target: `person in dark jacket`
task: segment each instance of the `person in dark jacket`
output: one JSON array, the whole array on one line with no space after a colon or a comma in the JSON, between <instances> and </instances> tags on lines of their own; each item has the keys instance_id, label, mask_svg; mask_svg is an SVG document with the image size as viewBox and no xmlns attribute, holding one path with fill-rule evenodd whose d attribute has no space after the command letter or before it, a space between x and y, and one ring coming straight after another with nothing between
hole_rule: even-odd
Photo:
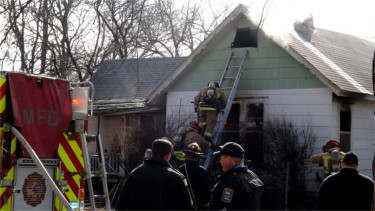
<instances>
[{"instance_id":1,"label":"person in dark jacket","mask_svg":"<svg viewBox=\"0 0 375 211\"><path fill-rule=\"evenodd\" d=\"M205 168L201 166L198 162L202 154L200 146L195 142L188 145L184 150L186 159L186 163L179 167L178 169L186 178L188 182L190 194L193 200L195 209L204 209L208 205L210 197L211 191L209 174Z\"/></svg>"},{"instance_id":2,"label":"person in dark jacket","mask_svg":"<svg viewBox=\"0 0 375 211\"><path fill-rule=\"evenodd\" d=\"M234 142L229 142L220 147L221 150L213 154L216 156L220 156L220 162L224 173L218 177L218 179L211 193L212 193L210 203L210 209L217 210L260 210L263 184L256 174L247 168L244 164L244 150L240 145Z\"/></svg>"},{"instance_id":3,"label":"person in dark jacket","mask_svg":"<svg viewBox=\"0 0 375 211\"><path fill-rule=\"evenodd\" d=\"M152 143L151 158L145 159L144 163L137 167L132 171L127 179L123 188L117 205L116 210L187 210L192 209L192 202L187 187L187 182L184 176L174 168L172 168L168 162L171 156L172 145L170 141L165 139L157 139Z\"/></svg>"},{"instance_id":4,"label":"person in dark jacket","mask_svg":"<svg viewBox=\"0 0 375 211\"><path fill-rule=\"evenodd\" d=\"M356 170L358 167L358 159L357 155L353 152L347 152L341 162L342 169L337 173L327 177L323 182L320 187L317 197L317 206L319 210L370 210L372 202L373 196L374 186L374 182L368 177L360 173Z\"/></svg>"}]
</instances>

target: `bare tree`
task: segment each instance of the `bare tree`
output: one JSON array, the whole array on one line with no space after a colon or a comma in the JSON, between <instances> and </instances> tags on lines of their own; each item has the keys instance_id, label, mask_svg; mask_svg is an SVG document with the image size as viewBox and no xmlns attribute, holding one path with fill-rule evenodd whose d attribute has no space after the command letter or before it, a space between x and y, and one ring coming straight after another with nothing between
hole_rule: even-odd
<instances>
[{"instance_id":1,"label":"bare tree","mask_svg":"<svg viewBox=\"0 0 375 211\"><path fill-rule=\"evenodd\" d=\"M29 0L21 1L9 0L0 2L0 21L4 23L4 27L0 29L0 64L2 68L6 67L12 70L36 74L45 74L73 80L87 80L94 72L97 66L105 59L151 57L159 56L166 57L188 55L212 30L220 20L220 16L216 18L218 22L213 21L209 22L203 18L202 11L199 3L192 3L188 1L180 8L176 8L173 0L103 0L95 1L73 0L51 0L35 1ZM223 18L226 13L221 13Z\"/></svg>"},{"instance_id":2,"label":"bare tree","mask_svg":"<svg viewBox=\"0 0 375 211\"><path fill-rule=\"evenodd\" d=\"M93 6L98 17L99 17L111 36L106 38L110 39L108 44L111 50L112 58L127 58L130 51L134 50L134 45L135 41L138 31L138 25L141 19L144 12L144 6L147 0L128 0L122 1L104 0L100 0L93 4Z\"/></svg>"},{"instance_id":3,"label":"bare tree","mask_svg":"<svg viewBox=\"0 0 375 211\"><path fill-rule=\"evenodd\" d=\"M266 207L273 209L280 209L287 205L289 208L296 209L304 209L307 207L300 207L306 199L306 179L309 162L309 158L312 154L316 140L316 136L312 129L312 127L308 125L295 127L297 126L284 116L279 117L271 117L267 119L264 135L263 154L263 161L261 164L254 166L264 182L266 183L270 191L265 194L271 194L272 196L268 195L268 199L271 199L273 204L279 202L278 207Z\"/></svg>"}]
</instances>

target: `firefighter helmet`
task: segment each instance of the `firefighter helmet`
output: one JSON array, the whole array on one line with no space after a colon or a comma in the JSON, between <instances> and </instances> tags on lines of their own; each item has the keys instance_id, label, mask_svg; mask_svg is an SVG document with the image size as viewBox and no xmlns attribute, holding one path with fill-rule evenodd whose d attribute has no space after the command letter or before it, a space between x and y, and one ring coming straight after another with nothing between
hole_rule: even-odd
<instances>
[{"instance_id":1,"label":"firefighter helmet","mask_svg":"<svg viewBox=\"0 0 375 211\"><path fill-rule=\"evenodd\" d=\"M323 151L326 152L330 149L333 148L340 148L340 144L338 142L334 140L331 140L327 142L323 147Z\"/></svg>"},{"instance_id":2,"label":"firefighter helmet","mask_svg":"<svg viewBox=\"0 0 375 211\"><path fill-rule=\"evenodd\" d=\"M192 128L196 129L201 130L201 126L199 125L200 124L194 121L191 121L189 124L191 128Z\"/></svg>"},{"instance_id":3,"label":"firefighter helmet","mask_svg":"<svg viewBox=\"0 0 375 211\"><path fill-rule=\"evenodd\" d=\"M195 142L194 142L190 144L185 148L184 152L187 154L194 155L199 155L204 154L201 151L201 149L199 145Z\"/></svg>"},{"instance_id":4,"label":"firefighter helmet","mask_svg":"<svg viewBox=\"0 0 375 211\"><path fill-rule=\"evenodd\" d=\"M215 88L220 88L219 84L217 82L211 81L207 84L208 87Z\"/></svg>"}]
</instances>

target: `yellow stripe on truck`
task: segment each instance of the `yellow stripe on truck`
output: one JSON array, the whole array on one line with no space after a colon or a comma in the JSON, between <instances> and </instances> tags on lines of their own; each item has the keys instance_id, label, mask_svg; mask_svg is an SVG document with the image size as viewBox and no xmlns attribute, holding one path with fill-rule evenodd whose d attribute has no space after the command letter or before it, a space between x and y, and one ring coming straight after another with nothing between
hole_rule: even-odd
<instances>
[{"instance_id":1,"label":"yellow stripe on truck","mask_svg":"<svg viewBox=\"0 0 375 211\"><path fill-rule=\"evenodd\" d=\"M81 147L78 145L77 141L68 141L69 144L75 154L75 155L78 159L82 166L84 166L84 161L83 159ZM65 138L68 140L69 140L67 136L67 135L64 134Z\"/></svg>"}]
</instances>

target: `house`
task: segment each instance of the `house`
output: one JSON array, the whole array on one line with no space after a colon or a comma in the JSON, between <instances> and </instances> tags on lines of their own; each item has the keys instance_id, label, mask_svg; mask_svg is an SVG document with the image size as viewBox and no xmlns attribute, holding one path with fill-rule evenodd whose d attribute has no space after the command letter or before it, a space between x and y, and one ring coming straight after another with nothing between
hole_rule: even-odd
<instances>
[{"instance_id":1,"label":"house","mask_svg":"<svg viewBox=\"0 0 375 211\"><path fill-rule=\"evenodd\" d=\"M251 151L252 159L261 159L262 137L260 132L256 128L261 129L266 123L267 116L286 116L297 125L309 124L316 134L317 140L315 147L315 153L321 152L321 147L329 140L333 139L339 141L343 151L355 151L359 156L360 162L359 171L372 178L371 164L374 152L374 100L372 82L372 63L375 44L360 38L319 28L314 27L311 20L295 24L294 29L287 37L281 38L258 27L258 23L254 22L251 17L251 11L245 6L239 5L170 75L147 97L147 105L158 105L166 108L167 120L177 116L182 119L192 120L197 119L191 102L200 89L204 87L210 81L219 81L229 56L231 52L240 56L248 51L242 77L228 119L232 126L222 136L242 138L246 144L246 149ZM319 184L315 183L309 187L316 190ZM310 165L317 170L318 166ZM261 122L260 128L256 121Z\"/></svg>"},{"instance_id":2,"label":"house","mask_svg":"<svg viewBox=\"0 0 375 211\"><path fill-rule=\"evenodd\" d=\"M89 119L88 131L92 134L101 134L104 152L111 155L124 153L123 148L130 149L122 156L128 156L126 160L132 160L135 164L126 163L126 167L130 166L129 170L143 160L138 155L143 154L146 149L151 147L152 141L165 135L165 105L152 104L152 106L148 105L147 100L150 94L181 62L185 58L179 57L172 58L148 58L107 60L102 62L95 73L90 80L93 84L95 89L94 94L94 116ZM116 166L115 171L121 171L117 163L110 159L108 164ZM96 149L94 145L89 145L89 151L93 151ZM121 145L122 140L126 140L126 146ZM113 173L114 169L107 169ZM130 140L138 140L134 142Z\"/></svg>"}]
</instances>

